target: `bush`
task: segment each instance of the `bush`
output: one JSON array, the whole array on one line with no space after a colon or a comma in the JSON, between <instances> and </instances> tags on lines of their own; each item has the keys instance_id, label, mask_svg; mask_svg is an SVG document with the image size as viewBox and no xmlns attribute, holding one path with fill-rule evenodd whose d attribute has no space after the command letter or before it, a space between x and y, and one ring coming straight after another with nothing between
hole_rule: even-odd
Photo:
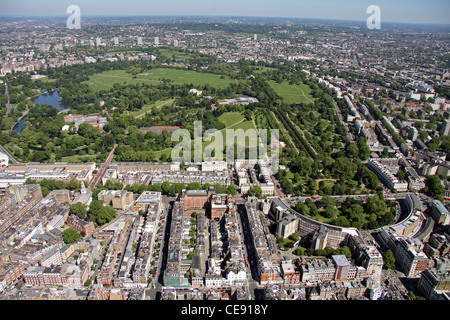
<instances>
[{"instance_id":1,"label":"bush","mask_svg":"<svg viewBox=\"0 0 450 320\"><path fill-rule=\"evenodd\" d=\"M65 229L62 234L64 243L69 244L73 243L78 240L81 236L76 230L72 229Z\"/></svg>"}]
</instances>

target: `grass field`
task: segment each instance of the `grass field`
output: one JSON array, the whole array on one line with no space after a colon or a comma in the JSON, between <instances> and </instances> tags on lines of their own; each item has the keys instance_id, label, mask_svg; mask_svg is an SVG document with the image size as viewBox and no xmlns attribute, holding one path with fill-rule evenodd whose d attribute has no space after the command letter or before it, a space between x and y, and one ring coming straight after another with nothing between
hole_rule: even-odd
<instances>
[{"instance_id":1,"label":"grass field","mask_svg":"<svg viewBox=\"0 0 450 320\"><path fill-rule=\"evenodd\" d=\"M254 66L253 68L252 66L253 72L253 73L258 74L268 71L272 71L277 69L276 68L260 66Z\"/></svg>"},{"instance_id":2,"label":"grass field","mask_svg":"<svg viewBox=\"0 0 450 320\"><path fill-rule=\"evenodd\" d=\"M306 84L296 85L291 85L286 81L280 84L274 81L269 81L270 86L282 97L287 104L298 103L304 102L305 103L313 103L314 99L311 95L311 89Z\"/></svg>"},{"instance_id":3,"label":"grass field","mask_svg":"<svg viewBox=\"0 0 450 320\"><path fill-rule=\"evenodd\" d=\"M235 124L244 119L244 116L239 112L224 112L218 119L226 126L224 127L228 127Z\"/></svg>"},{"instance_id":4,"label":"grass field","mask_svg":"<svg viewBox=\"0 0 450 320\"><path fill-rule=\"evenodd\" d=\"M245 120L243 115L239 112L226 112L219 117L220 121L225 124L225 128L221 130L222 142L223 147L227 146L226 145L226 130L229 129L238 130L236 129L241 129L245 132L249 129L255 129L253 122L250 120ZM214 138L209 141L203 141L203 150L210 144L214 143Z\"/></svg>"},{"instance_id":5,"label":"grass field","mask_svg":"<svg viewBox=\"0 0 450 320\"><path fill-rule=\"evenodd\" d=\"M142 109L137 111L133 111L128 114L132 115L133 117L137 117L151 110L153 107L162 105L163 104L166 102L170 101L170 99L163 101L159 101L159 100L147 105L144 105Z\"/></svg>"},{"instance_id":6,"label":"grass field","mask_svg":"<svg viewBox=\"0 0 450 320\"><path fill-rule=\"evenodd\" d=\"M220 121L225 124L225 128L237 130L235 129L241 129L245 131L251 128L255 128L251 120L244 120L244 116L239 112L226 112L219 117ZM165 149L155 152L155 153L158 158L165 154L170 155L173 149ZM214 138L212 138L211 141L203 141L202 144L203 150L210 144L214 143ZM223 147L225 147L226 129L221 129L221 133L223 141ZM220 138L220 134L219 135Z\"/></svg>"},{"instance_id":7,"label":"grass field","mask_svg":"<svg viewBox=\"0 0 450 320\"><path fill-rule=\"evenodd\" d=\"M217 88L223 88L229 85L234 80L228 79L230 78L223 79L218 75L207 73L203 73L186 70L163 68L155 68L147 71L135 77L124 70L115 70L99 73L91 76L89 80L84 82L91 86L94 91L107 90L111 88L116 83L144 83L155 84L162 81L164 78L180 84L192 84L195 86L202 86L207 84Z\"/></svg>"}]
</instances>

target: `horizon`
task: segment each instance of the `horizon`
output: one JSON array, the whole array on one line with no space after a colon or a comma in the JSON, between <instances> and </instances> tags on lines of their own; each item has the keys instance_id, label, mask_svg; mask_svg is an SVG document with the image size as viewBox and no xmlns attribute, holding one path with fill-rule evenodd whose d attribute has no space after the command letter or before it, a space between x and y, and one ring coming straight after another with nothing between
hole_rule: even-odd
<instances>
[{"instance_id":1,"label":"horizon","mask_svg":"<svg viewBox=\"0 0 450 320\"><path fill-rule=\"evenodd\" d=\"M96 1L80 0L76 1L68 0L44 0L37 2L33 0L19 0L12 3L0 3L0 17L67 17L66 9L70 5L76 5L80 7L82 16L100 16L104 17L117 16L123 17L142 16L163 16L236 17L302 19L332 20L341 21L366 21L370 14L365 13L370 4L380 6L382 23L441 24L446 25L450 24L450 1L444 0L431 0L426 2L418 0L398 0L394 1L382 0L349 0L343 1L325 0L309 3L305 0L283 0L276 2L272 0L248 0L244 2L236 0L230 0L225 2L210 0L169 0L162 2L155 0L146 1L138 0L128 0L126 4L116 0L100 0Z\"/></svg>"},{"instance_id":2,"label":"horizon","mask_svg":"<svg viewBox=\"0 0 450 320\"><path fill-rule=\"evenodd\" d=\"M357 20L333 18L322 18L304 17L260 16L238 15L228 15L206 14L156 14L152 15L148 14L84 14L83 17L88 18L124 18L139 17L143 18L147 17L150 18L152 17L157 18L161 17L170 18L229 18L276 19L286 19L316 21L345 22L349 23L353 22L358 23L365 23L367 20ZM60 18L66 20L69 14L38 15L14 15L16 14L6 15L0 13L0 18L19 18L23 19L28 18L38 19L51 18ZM434 26L446 26L450 27L450 22L445 23L443 22L412 22L390 21L383 21L382 24L396 25L394 24L405 25Z\"/></svg>"}]
</instances>

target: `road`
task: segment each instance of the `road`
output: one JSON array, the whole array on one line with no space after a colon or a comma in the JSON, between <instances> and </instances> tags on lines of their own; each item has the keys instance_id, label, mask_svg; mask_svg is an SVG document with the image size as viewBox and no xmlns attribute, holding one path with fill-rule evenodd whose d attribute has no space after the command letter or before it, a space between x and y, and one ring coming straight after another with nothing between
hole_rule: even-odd
<instances>
[{"instance_id":1,"label":"road","mask_svg":"<svg viewBox=\"0 0 450 320\"><path fill-rule=\"evenodd\" d=\"M11 111L11 107L9 94L8 85L9 84L5 83L5 94L7 98L7 102L6 104L7 110L4 116L5 117L9 116L8 115Z\"/></svg>"},{"instance_id":2,"label":"road","mask_svg":"<svg viewBox=\"0 0 450 320\"><path fill-rule=\"evenodd\" d=\"M337 103L334 98L332 99L334 107L338 116L340 123L345 126L347 133L347 137L352 144L354 141L353 137L348 128L347 124L344 120L342 116L341 112L337 104Z\"/></svg>"},{"instance_id":3,"label":"road","mask_svg":"<svg viewBox=\"0 0 450 320\"><path fill-rule=\"evenodd\" d=\"M104 163L99 165L99 169L96 175L91 183L88 188L88 190L92 190L92 189L96 188L96 187L103 177L111 162L113 158L115 149L119 145L116 143L108 156Z\"/></svg>"},{"instance_id":4,"label":"road","mask_svg":"<svg viewBox=\"0 0 450 320\"><path fill-rule=\"evenodd\" d=\"M4 147L0 145L0 150L8 156L11 162L11 163L15 164L19 164L21 163L17 161Z\"/></svg>"},{"instance_id":5,"label":"road","mask_svg":"<svg viewBox=\"0 0 450 320\"><path fill-rule=\"evenodd\" d=\"M284 134L289 140L292 146L296 149L297 153L300 153L299 149L297 147L293 142L291 138L291 137L287 131L287 130L284 126L279 120L275 114L271 111L272 114L279 126L282 130Z\"/></svg>"},{"instance_id":6,"label":"road","mask_svg":"<svg viewBox=\"0 0 450 320\"><path fill-rule=\"evenodd\" d=\"M155 263L156 275L152 278L152 282L146 290L146 296L148 300L158 300L163 286L164 286L163 281L165 266L167 258L168 244L170 232L171 214L172 206L170 202L174 199L171 197L163 196L163 210L160 216L160 221L164 220L161 227L163 233L158 236L160 241L159 252L159 256Z\"/></svg>"}]
</instances>

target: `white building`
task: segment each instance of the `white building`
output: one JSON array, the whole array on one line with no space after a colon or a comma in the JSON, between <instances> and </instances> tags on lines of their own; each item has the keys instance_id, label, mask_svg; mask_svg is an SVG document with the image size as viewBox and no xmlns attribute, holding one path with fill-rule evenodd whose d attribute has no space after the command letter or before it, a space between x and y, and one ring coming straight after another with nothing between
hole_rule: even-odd
<instances>
[{"instance_id":1,"label":"white building","mask_svg":"<svg viewBox=\"0 0 450 320\"><path fill-rule=\"evenodd\" d=\"M247 275L244 269L242 268L231 270L230 267L227 271L227 273L226 278L229 285L231 286L245 283L246 279L247 279Z\"/></svg>"},{"instance_id":2,"label":"white building","mask_svg":"<svg viewBox=\"0 0 450 320\"><path fill-rule=\"evenodd\" d=\"M367 167L375 173L383 184L385 184L389 189L398 191L399 192L404 192L408 190L408 181L399 181L392 171L395 171L390 166L381 164L378 160L374 159L369 159L368 164L367 162ZM397 159L383 159L383 161L387 161L391 160L395 161Z\"/></svg>"},{"instance_id":3,"label":"white building","mask_svg":"<svg viewBox=\"0 0 450 320\"><path fill-rule=\"evenodd\" d=\"M204 171L222 171L227 170L227 163L224 161L216 161L214 162L203 162L202 165L201 170Z\"/></svg>"},{"instance_id":4,"label":"white building","mask_svg":"<svg viewBox=\"0 0 450 320\"><path fill-rule=\"evenodd\" d=\"M102 183L104 186L106 182L110 179L117 179L117 170L112 168L108 169L107 169L103 177L102 178Z\"/></svg>"},{"instance_id":5,"label":"white building","mask_svg":"<svg viewBox=\"0 0 450 320\"><path fill-rule=\"evenodd\" d=\"M4 153L0 153L0 167L7 167L9 162L9 157Z\"/></svg>"}]
</instances>

